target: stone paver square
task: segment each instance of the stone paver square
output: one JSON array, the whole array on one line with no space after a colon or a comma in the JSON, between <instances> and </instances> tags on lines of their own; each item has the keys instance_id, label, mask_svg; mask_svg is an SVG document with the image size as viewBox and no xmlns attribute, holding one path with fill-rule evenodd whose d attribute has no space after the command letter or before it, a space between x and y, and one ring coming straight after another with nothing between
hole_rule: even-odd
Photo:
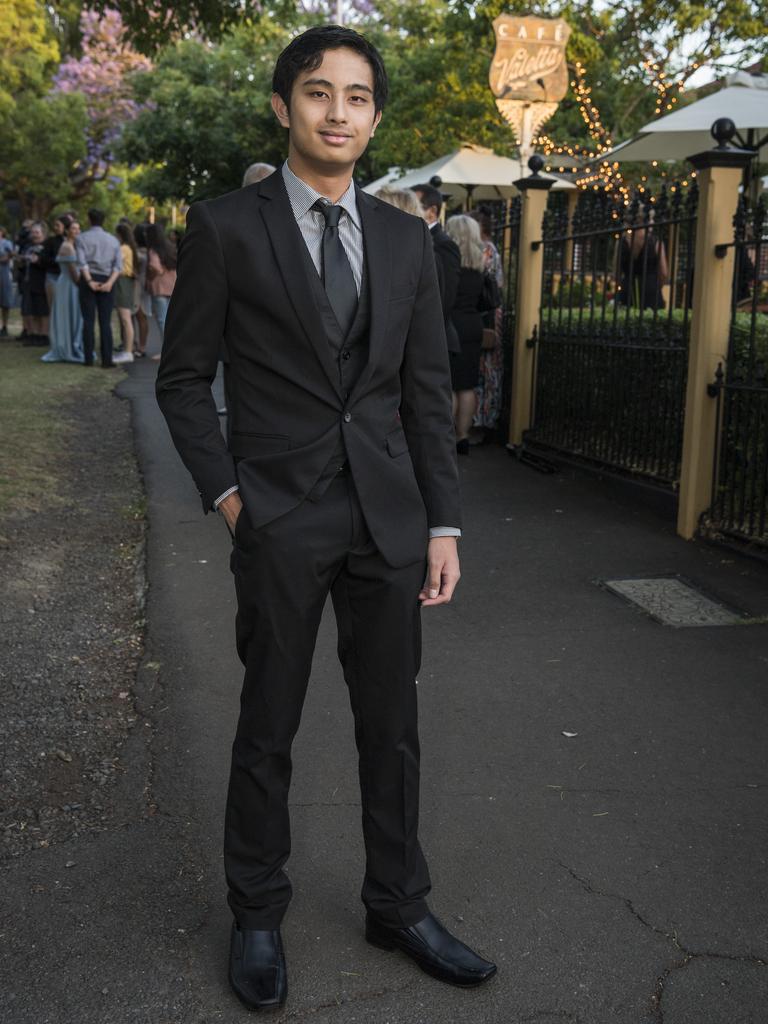
<instances>
[{"instance_id":1,"label":"stone paver square","mask_svg":"<svg viewBox=\"0 0 768 1024\"><path fill-rule=\"evenodd\" d=\"M699 590L694 584L678 575L639 578L609 579L598 581L602 586L640 608L661 624L676 627L726 626L740 624L745 620L744 614L727 606Z\"/></svg>"}]
</instances>

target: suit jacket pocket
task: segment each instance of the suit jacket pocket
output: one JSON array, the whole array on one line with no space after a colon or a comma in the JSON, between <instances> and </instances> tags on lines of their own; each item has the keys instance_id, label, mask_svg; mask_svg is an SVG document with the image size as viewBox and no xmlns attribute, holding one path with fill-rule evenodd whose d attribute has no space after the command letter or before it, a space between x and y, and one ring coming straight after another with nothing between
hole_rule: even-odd
<instances>
[{"instance_id":1,"label":"suit jacket pocket","mask_svg":"<svg viewBox=\"0 0 768 1024\"><path fill-rule=\"evenodd\" d=\"M239 458L245 458L276 454L288 451L293 447L291 438L286 435L253 433L238 431L232 431L229 443L229 450L232 455Z\"/></svg>"},{"instance_id":2,"label":"suit jacket pocket","mask_svg":"<svg viewBox=\"0 0 768 1024\"><path fill-rule=\"evenodd\" d=\"M396 457L408 452L409 448L405 434L401 428L386 436L385 442L386 447L391 457Z\"/></svg>"}]
</instances>

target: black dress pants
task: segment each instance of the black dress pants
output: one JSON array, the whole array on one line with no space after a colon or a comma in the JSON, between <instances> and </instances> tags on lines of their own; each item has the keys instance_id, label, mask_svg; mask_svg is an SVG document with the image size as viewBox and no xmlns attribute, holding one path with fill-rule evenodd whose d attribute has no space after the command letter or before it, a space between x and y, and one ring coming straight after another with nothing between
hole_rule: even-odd
<instances>
[{"instance_id":1,"label":"black dress pants","mask_svg":"<svg viewBox=\"0 0 768 1024\"><path fill-rule=\"evenodd\" d=\"M83 332L84 364L89 365L93 364L95 344L95 321L98 314L102 365L111 366L113 359L113 339L111 327L111 317L114 305L113 291L105 292L94 292L85 281L81 280L79 293L81 310L83 318ZM92 280L102 283L108 279L107 275L91 274Z\"/></svg>"},{"instance_id":2,"label":"black dress pants","mask_svg":"<svg viewBox=\"0 0 768 1024\"><path fill-rule=\"evenodd\" d=\"M342 471L317 500L307 499L293 511L258 529L251 529L244 510L237 521L232 559L238 602L236 629L238 653L245 666L240 715L234 742L226 813L224 854L230 906L242 928L277 929L291 899L291 886L284 869L290 850L288 798L292 767L291 746L300 721L321 614L330 591L338 626L338 650L350 696L358 752L366 867L361 897L367 908L393 927L406 927L426 916L430 879L418 839L419 769L416 682L421 647L419 593L424 580L425 561L395 570L384 561L370 538L351 478Z\"/></svg>"}]
</instances>

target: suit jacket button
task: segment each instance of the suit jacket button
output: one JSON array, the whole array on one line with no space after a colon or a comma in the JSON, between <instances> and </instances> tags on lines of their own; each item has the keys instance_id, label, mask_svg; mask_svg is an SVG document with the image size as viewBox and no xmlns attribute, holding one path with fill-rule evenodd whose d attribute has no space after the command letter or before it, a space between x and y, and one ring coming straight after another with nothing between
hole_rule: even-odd
<instances>
[{"instance_id":1,"label":"suit jacket button","mask_svg":"<svg viewBox=\"0 0 768 1024\"><path fill-rule=\"evenodd\" d=\"M352 418L352 414L348 411L344 413L343 419L345 423L349 423L350 422Z\"/></svg>"}]
</instances>

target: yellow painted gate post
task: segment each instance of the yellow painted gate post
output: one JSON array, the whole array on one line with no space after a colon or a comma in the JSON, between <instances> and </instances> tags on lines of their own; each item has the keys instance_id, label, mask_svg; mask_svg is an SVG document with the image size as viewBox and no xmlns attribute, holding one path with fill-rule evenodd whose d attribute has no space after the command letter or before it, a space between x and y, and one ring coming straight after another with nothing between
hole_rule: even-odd
<instances>
[{"instance_id":1,"label":"yellow painted gate post","mask_svg":"<svg viewBox=\"0 0 768 1024\"><path fill-rule=\"evenodd\" d=\"M701 514L711 505L717 426L717 402L708 393L708 386L714 383L718 364L727 360L734 267L734 249L732 245L716 254L716 247L734 242L733 222L744 167L752 156L750 152L730 147L727 142L736 133L732 122L725 118L714 122L712 133L719 143L717 147L689 158L699 175L699 201L697 218L693 291L677 531L685 540L695 536Z\"/></svg>"},{"instance_id":2,"label":"yellow painted gate post","mask_svg":"<svg viewBox=\"0 0 768 1024\"><path fill-rule=\"evenodd\" d=\"M533 175L513 182L521 193L521 206L518 259L516 313L513 346L512 389L508 445L515 448L522 444L524 432L531 426L533 377L535 364L534 349L527 344L538 328L541 302L543 258L542 230L549 189L553 183L552 179L543 178L539 173L544 164L542 158L534 154L527 163Z\"/></svg>"}]
</instances>

